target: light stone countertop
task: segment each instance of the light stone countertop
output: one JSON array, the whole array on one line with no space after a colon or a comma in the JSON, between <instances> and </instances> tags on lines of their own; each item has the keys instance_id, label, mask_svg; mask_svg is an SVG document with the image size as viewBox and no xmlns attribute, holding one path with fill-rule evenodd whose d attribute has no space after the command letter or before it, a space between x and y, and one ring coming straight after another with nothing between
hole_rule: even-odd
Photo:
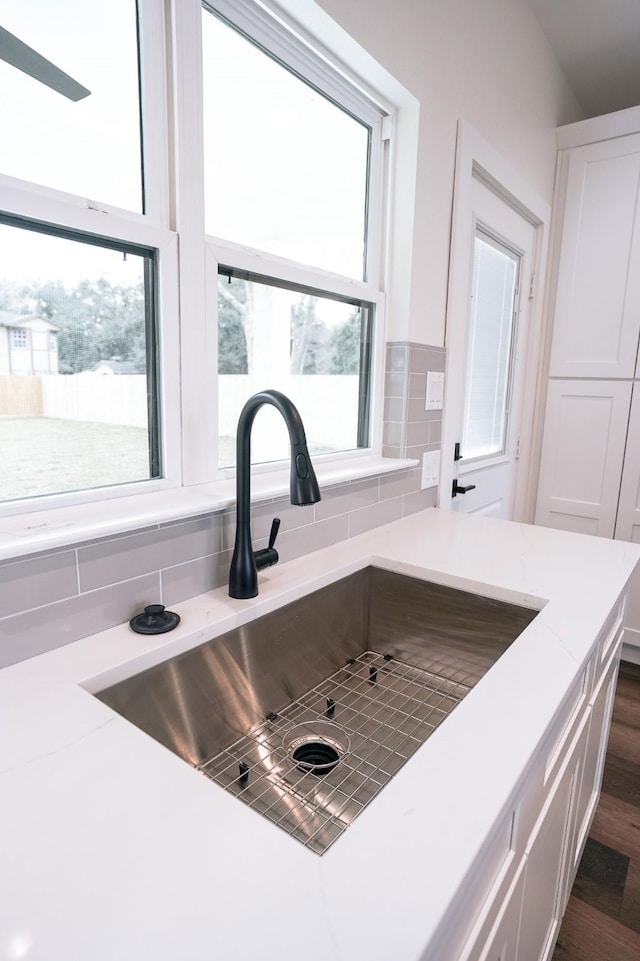
<instances>
[{"instance_id":1,"label":"light stone countertop","mask_svg":"<svg viewBox=\"0 0 640 961\"><path fill-rule=\"evenodd\" d=\"M640 546L432 509L260 574L260 596L250 601L231 600L223 588L175 606L183 621L175 631L155 638L135 635L126 624L0 671L0 961L210 961L214 959L241 961L417 961L422 957L448 961L440 940L451 919L451 906L508 804L640 556ZM540 614L441 726L324 856L313 854L114 713L89 693L207 640L371 563L426 579L541 609Z\"/></svg>"}]
</instances>

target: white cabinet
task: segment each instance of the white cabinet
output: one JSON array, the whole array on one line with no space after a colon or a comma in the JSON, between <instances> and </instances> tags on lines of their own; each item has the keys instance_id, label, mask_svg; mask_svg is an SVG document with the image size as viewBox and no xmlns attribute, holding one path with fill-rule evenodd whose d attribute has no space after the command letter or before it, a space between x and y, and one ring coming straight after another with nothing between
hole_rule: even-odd
<instances>
[{"instance_id":1,"label":"white cabinet","mask_svg":"<svg viewBox=\"0 0 640 961\"><path fill-rule=\"evenodd\" d=\"M630 377L634 376L640 320L640 231L638 217L640 177L640 134L581 146L571 151L568 158L563 227L558 262L553 343L549 375L556 377L607 378Z\"/></svg>"},{"instance_id":2,"label":"white cabinet","mask_svg":"<svg viewBox=\"0 0 640 961\"><path fill-rule=\"evenodd\" d=\"M575 836L572 861L568 866L567 886L569 891L573 884L599 797L614 699L618 668L618 660L615 656L611 660L590 701L590 713L588 739L580 787L575 806Z\"/></svg>"},{"instance_id":3,"label":"white cabinet","mask_svg":"<svg viewBox=\"0 0 640 961\"><path fill-rule=\"evenodd\" d=\"M581 533L613 537L624 456L632 383L623 381L549 380L543 446L540 467L536 523Z\"/></svg>"},{"instance_id":4,"label":"white cabinet","mask_svg":"<svg viewBox=\"0 0 640 961\"><path fill-rule=\"evenodd\" d=\"M522 906L526 861L522 859L517 872L508 894L499 910L495 921L487 940L478 956L478 961L519 961L518 954L518 939Z\"/></svg>"},{"instance_id":5,"label":"white cabinet","mask_svg":"<svg viewBox=\"0 0 640 961\"><path fill-rule=\"evenodd\" d=\"M526 868L523 903L528 909L522 913L519 935L518 961L546 961L552 952L566 904L564 879L573 858L569 845L572 810L571 804L581 772L587 738L588 718L584 718L577 743L568 755L552 787L525 851Z\"/></svg>"},{"instance_id":6,"label":"white cabinet","mask_svg":"<svg viewBox=\"0 0 640 961\"><path fill-rule=\"evenodd\" d=\"M478 904L476 919L460 951L457 940L450 951L437 954L444 961L550 961L598 800L610 725L621 644L624 600L610 614L576 684L569 690L517 795L485 856L486 870L474 878L471 902ZM510 838L505 857L505 836Z\"/></svg>"},{"instance_id":7,"label":"white cabinet","mask_svg":"<svg viewBox=\"0 0 640 961\"><path fill-rule=\"evenodd\" d=\"M552 288L549 301L552 336L535 523L572 531L640 542L640 367L637 362L640 332L640 108L561 129L557 197L557 235L553 251ZM631 599L625 644L637 644L640 658L640 578L638 574Z\"/></svg>"}]
</instances>

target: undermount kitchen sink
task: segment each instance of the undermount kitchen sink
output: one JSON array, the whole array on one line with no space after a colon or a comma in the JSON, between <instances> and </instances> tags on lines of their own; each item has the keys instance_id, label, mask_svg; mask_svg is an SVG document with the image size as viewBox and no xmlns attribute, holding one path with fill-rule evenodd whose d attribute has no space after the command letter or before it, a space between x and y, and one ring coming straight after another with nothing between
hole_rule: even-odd
<instances>
[{"instance_id":1,"label":"undermount kitchen sink","mask_svg":"<svg viewBox=\"0 0 640 961\"><path fill-rule=\"evenodd\" d=\"M97 698L318 854L323 854L530 623L539 611L376 568L369 567L158 665L100 691Z\"/></svg>"}]
</instances>

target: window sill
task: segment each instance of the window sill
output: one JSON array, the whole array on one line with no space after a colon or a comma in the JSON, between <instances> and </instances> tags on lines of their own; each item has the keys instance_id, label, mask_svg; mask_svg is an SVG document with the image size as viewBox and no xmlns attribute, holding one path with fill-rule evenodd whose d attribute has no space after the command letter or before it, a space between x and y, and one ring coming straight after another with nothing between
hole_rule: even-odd
<instances>
[{"instance_id":1,"label":"window sill","mask_svg":"<svg viewBox=\"0 0 640 961\"><path fill-rule=\"evenodd\" d=\"M229 509L235 507L235 479L231 479L204 485L130 496L68 507L0 518L0 561L17 558L43 551L66 547L91 540L187 519L199 515ZM411 459L391 459L376 455L315 465L320 487L328 487L416 467L419 461ZM289 494L289 474L287 470L251 474L252 503L271 500Z\"/></svg>"}]
</instances>

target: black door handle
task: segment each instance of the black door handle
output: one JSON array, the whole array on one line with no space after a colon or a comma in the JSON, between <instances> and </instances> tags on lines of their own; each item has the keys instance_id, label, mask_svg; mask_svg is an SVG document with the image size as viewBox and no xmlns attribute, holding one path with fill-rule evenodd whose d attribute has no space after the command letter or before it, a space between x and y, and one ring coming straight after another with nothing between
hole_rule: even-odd
<instances>
[{"instance_id":1,"label":"black door handle","mask_svg":"<svg viewBox=\"0 0 640 961\"><path fill-rule=\"evenodd\" d=\"M475 489L476 485L475 484L471 484L464 486L459 485L457 479L454 478L452 488L452 497L456 497L458 493L459 494L464 494L471 490Z\"/></svg>"}]
</instances>

